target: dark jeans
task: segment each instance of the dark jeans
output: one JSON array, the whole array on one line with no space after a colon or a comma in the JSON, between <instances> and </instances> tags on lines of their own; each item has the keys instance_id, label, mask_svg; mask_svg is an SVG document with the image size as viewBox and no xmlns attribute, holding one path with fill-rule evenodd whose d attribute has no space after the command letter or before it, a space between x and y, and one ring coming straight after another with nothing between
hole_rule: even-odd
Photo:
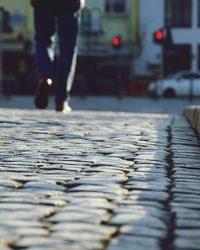
<instances>
[{"instance_id":1,"label":"dark jeans","mask_svg":"<svg viewBox=\"0 0 200 250\"><path fill-rule=\"evenodd\" d=\"M38 78L47 77L54 78L54 73L55 71L53 66L54 64L49 55L48 50L51 47L52 43L51 37L57 32L58 37L59 53L58 68L56 78L56 103L59 103L65 101L67 97L67 93L70 92L74 76L75 66L76 66L77 48L78 21L78 17L77 13L70 13L63 10L59 11L40 9L35 8L34 11L35 36L36 48L36 57L38 73Z\"/></svg>"}]
</instances>

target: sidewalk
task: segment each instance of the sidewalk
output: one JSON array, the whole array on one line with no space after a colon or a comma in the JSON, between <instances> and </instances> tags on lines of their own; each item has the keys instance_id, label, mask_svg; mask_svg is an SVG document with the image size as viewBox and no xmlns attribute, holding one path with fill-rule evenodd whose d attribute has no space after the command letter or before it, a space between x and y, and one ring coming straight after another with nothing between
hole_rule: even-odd
<instances>
[{"instance_id":1,"label":"sidewalk","mask_svg":"<svg viewBox=\"0 0 200 250\"><path fill-rule=\"evenodd\" d=\"M0 172L0 250L22 249L35 250L105 250L200 250L200 181L199 174L200 168L199 141L195 133L183 117L175 114L156 114L117 112L75 111L66 115L58 114L53 110L40 111L34 110L0 108L0 155L1 159Z\"/></svg>"},{"instance_id":2,"label":"sidewalk","mask_svg":"<svg viewBox=\"0 0 200 250\"><path fill-rule=\"evenodd\" d=\"M160 99L156 100L148 98L142 97L126 97L119 99L113 96L89 96L83 99L74 95L71 99L70 104L73 110L83 110L106 111L118 111L129 112L152 113L157 113L178 114L182 114L183 109L187 106L196 105L200 105L200 99L188 100L190 99ZM0 98L0 108L10 108L31 109L35 109L33 98L32 96L14 96L9 100L3 99L2 101ZM51 97L49 103L48 109L54 109L54 97Z\"/></svg>"}]
</instances>

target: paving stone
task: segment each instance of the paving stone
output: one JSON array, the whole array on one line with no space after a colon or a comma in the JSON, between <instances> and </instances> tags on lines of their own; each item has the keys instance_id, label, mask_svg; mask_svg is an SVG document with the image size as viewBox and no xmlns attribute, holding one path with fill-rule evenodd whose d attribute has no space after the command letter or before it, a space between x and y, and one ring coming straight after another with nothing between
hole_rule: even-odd
<instances>
[{"instance_id":1,"label":"paving stone","mask_svg":"<svg viewBox=\"0 0 200 250\"><path fill-rule=\"evenodd\" d=\"M91 208L89 211L87 207L78 206L78 207L74 205L69 205L65 207L61 210L59 210L63 213L64 212L74 212L83 213L95 215L99 215L103 216L103 215L107 216L108 215L108 211L106 209L96 208Z\"/></svg>"},{"instance_id":2,"label":"paving stone","mask_svg":"<svg viewBox=\"0 0 200 250\"><path fill-rule=\"evenodd\" d=\"M187 189L184 189L184 190L180 188L173 187L173 193L176 193L178 196L179 194L186 195L191 195L191 190ZM192 194L199 196L200 195L200 191L198 190L192 190Z\"/></svg>"},{"instance_id":3,"label":"paving stone","mask_svg":"<svg viewBox=\"0 0 200 250\"><path fill-rule=\"evenodd\" d=\"M11 204L4 204L4 206L1 210L0 216L0 220L4 220L3 219L8 217L14 221L15 219L26 220L30 220L30 221L34 220L38 220L44 217L48 217L50 215L55 212L55 208L44 206L34 206L26 207L25 204L23 209L19 209L19 206L16 206L13 203L12 207L8 206ZM16 208L18 207L18 209Z\"/></svg>"},{"instance_id":4,"label":"paving stone","mask_svg":"<svg viewBox=\"0 0 200 250\"><path fill-rule=\"evenodd\" d=\"M164 202L168 199L169 195L167 192L160 191L144 190L140 191L142 190L133 190L129 192L129 197L131 200L133 196L133 198L136 196L138 200L146 200L155 201Z\"/></svg>"},{"instance_id":5,"label":"paving stone","mask_svg":"<svg viewBox=\"0 0 200 250\"><path fill-rule=\"evenodd\" d=\"M118 184L112 185L110 189L109 190L107 185L96 186L92 185L83 185L72 187L70 190L70 192L81 192L79 191L85 192L89 191L96 192L109 193L117 195L126 195L128 193L127 189L121 187L121 185Z\"/></svg>"},{"instance_id":6,"label":"paving stone","mask_svg":"<svg viewBox=\"0 0 200 250\"><path fill-rule=\"evenodd\" d=\"M199 202L194 202L196 203L192 202L194 203L188 203L187 201L185 202L172 202L172 207L181 208L183 208L181 207L191 209L198 210L200 205Z\"/></svg>"},{"instance_id":7,"label":"paving stone","mask_svg":"<svg viewBox=\"0 0 200 250\"><path fill-rule=\"evenodd\" d=\"M175 230L175 234L177 238L188 238L189 240L196 239L200 239L200 228L194 229L188 229L190 228L186 229L179 228Z\"/></svg>"},{"instance_id":8,"label":"paving stone","mask_svg":"<svg viewBox=\"0 0 200 250\"><path fill-rule=\"evenodd\" d=\"M56 245L62 244L62 241L58 239L46 238L48 237L40 236L31 236L27 237L24 238L20 239L19 239L15 245L16 247L23 248L28 248L34 246L40 247L53 249L53 248L56 249Z\"/></svg>"},{"instance_id":9,"label":"paving stone","mask_svg":"<svg viewBox=\"0 0 200 250\"><path fill-rule=\"evenodd\" d=\"M82 191L84 192L77 192L69 193L67 197L71 200L74 199L85 198L83 197L88 198L103 198L107 200L111 200L112 202L116 202L117 200L121 200L124 196L123 194L121 195L112 194L100 192L94 192L90 191L86 192Z\"/></svg>"},{"instance_id":10,"label":"paving stone","mask_svg":"<svg viewBox=\"0 0 200 250\"><path fill-rule=\"evenodd\" d=\"M122 226L120 229L120 233L127 235L139 236L147 238L150 237L157 239L164 239L167 232L166 233L166 228L165 230L163 229L152 228L151 226L146 225L142 225L136 224L138 225L130 225Z\"/></svg>"},{"instance_id":11,"label":"paving stone","mask_svg":"<svg viewBox=\"0 0 200 250\"><path fill-rule=\"evenodd\" d=\"M197 228L200 229L200 220L193 219L189 218L182 218L184 219L180 218L177 218L176 222L177 226L177 227L182 228L195 228L193 229Z\"/></svg>"},{"instance_id":12,"label":"paving stone","mask_svg":"<svg viewBox=\"0 0 200 250\"><path fill-rule=\"evenodd\" d=\"M196 219L197 219L197 221L200 216L200 212L199 210L184 208L186 207L172 207L172 211L176 213L176 217L181 219L188 218L192 219Z\"/></svg>"},{"instance_id":13,"label":"paving stone","mask_svg":"<svg viewBox=\"0 0 200 250\"><path fill-rule=\"evenodd\" d=\"M89 250L96 249L102 249L103 245L101 242L95 242L91 240L87 241L87 240L82 241L74 240L76 241L70 240L68 241L61 238L61 239L56 238L36 237L26 237L26 238L19 240L16 245L18 247L25 247L29 249L31 247L36 246L34 247L39 247L45 249L66 249L66 247L73 250L73 245L75 245L74 247L83 247L79 249L91 249Z\"/></svg>"},{"instance_id":14,"label":"paving stone","mask_svg":"<svg viewBox=\"0 0 200 250\"><path fill-rule=\"evenodd\" d=\"M39 236L37 237L44 236L48 236L49 234L49 233L46 229L40 228L38 228L34 227L36 228L28 227L28 226L24 228L14 227L12 228L11 232L13 232L17 235L25 237L34 236L32 237Z\"/></svg>"},{"instance_id":15,"label":"paving stone","mask_svg":"<svg viewBox=\"0 0 200 250\"><path fill-rule=\"evenodd\" d=\"M182 181L176 181L176 183L175 187L179 188L185 190L183 189L192 190L199 190L198 187L199 181L193 181L195 180L188 182L190 181L184 180Z\"/></svg>"},{"instance_id":16,"label":"paving stone","mask_svg":"<svg viewBox=\"0 0 200 250\"><path fill-rule=\"evenodd\" d=\"M3 246L3 247L7 245L15 243L18 239L19 240L20 237L16 234L14 233L16 232L11 232L11 230L5 228L1 229L3 228L0 228L0 247Z\"/></svg>"},{"instance_id":17,"label":"paving stone","mask_svg":"<svg viewBox=\"0 0 200 250\"><path fill-rule=\"evenodd\" d=\"M121 249L131 250L135 249L140 250L147 250L145 249L154 250L158 250L160 249L159 245L159 241L155 239L142 237L132 236L134 235L129 236L125 235L120 235L117 239L113 239L111 242L111 243L107 248L107 250L123 250Z\"/></svg>"},{"instance_id":18,"label":"paving stone","mask_svg":"<svg viewBox=\"0 0 200 250\"><path fill-rule=\"evenodd\" d=\"M135 162L142 161L140 160L149 161L154 160L162 162L165 162L166 158L166 155L162 155L161 153L157 154L154 152L152 154L148 153L150 154L137 155L134 159Z\"/></svg>"},{"instance_id":19,"label":"paving stone","mask_svg":"<svg viewBox=\"0 0 200 250\"><path fill-rule=\"evenodd\" d=\"M178 173L177 170L176 171L173 175L179 182L179 180L184 181L199 182L200 184L199 177L197 174L199 173L195 173L198 171L185 171L185 173Z\"/></svg>"},{"instance_id":20,"label":"paving stone","mask_svg":"<svg viewBox=\"0 0 200 250\"><path fill-rule=\"evenodd\" d=\"M82 243L90 242L90 243L94 242L95 244L99 242L100 243L108 238L106 238L106 237L101 234L97 233L94 231L90 232L84 231L79 232L75 231L76 232L69 230L66 232L67 231L59 230L61 231L56 231L51 233L51 237L64 241L73 241L78 243L79 242L84 242ZM78 234L78 238L77 236Z\"/></svg>"},{"instance_id":21,"label":"paving stone","mask_svg":"<svg viewBox=\"0 0 200 250\"><path fill-rule=\"evenodd\" d=\"M146 215L145 212L134 211L133 213L128 213L118 214L114 216L110 222L111 225L119 225L121 226L126 225L130 225L137 226L137 225L141 226L145 226L149 227L162 229L165 230L166 228L165 223L160 219L150 215Z\"/></svg>"},{"instance_id":22,"label":"paving stone","mask_svg":"<svg viewBox=\"0 0 200 250\"><path fill-rule=\"evenodd\" d=\"M27 194L35 194L37 196L52 196L57 197L62 195L66 193L62 191L55 191L51 189L34 188L25 188L24 187L23 192L27 192ZM21 189L20 191L18 190L14 191L17 192L21 193Z\"/></svg>"},{"instance_id":23,"label":"paving stone","mask_svg":"<svg viewBox=\"0 0 200 250\"><path fill-rule=\"evenodd\" d=\"M126 200L120 200L118 201L117 199L116 204L121 208L125 207L130 208L136 206L142 206L148 209L148 207L158 209L161 211L163 210L163 204L158 201L142 200L138 200L137 196L133 197L132 197L131 201L130 199Z\"/></svg>"},{"instance_id":24,"label":"paving stone","mask_svg":"<svg viewBox=\"0 0 200 250\"><path fill-rule=\"evenodd\" d=\"M21 188L23 185L20 183L16 181L10 180L1 179L0 182L0 186L2 186L10 188Z\"/></svg>"},{"instance_id":25,"label":"paving stone","mask_svg":"<svg viewBox=\"0 0 200 250\"><path fill-rule=\"evenodd\" d=\"M150 169L149 172L140 172L140 171L133 173L129 174L130 180L129 178L129 182L134 181L145 181L154 180L154 181L156 180L161 181L161 180L166 183L170 182L169 181L167 177L166 178L166 174L161 174L157 173L157 175L155 172L151 173Z\"/></svg>"},{"instance_id":26,"label":"paving stone","mask_svg":"<svg viewBox=\"0 0 200 250\"><path fill-rule=\"evenodd\" d=\"M66 244L69 249L70 247L70 250L84 250L82 246L79 245L79 247L77 244L75 245L63 243L63 244L56 245L56 250L66 250ZM43 250L46 248L44 247L39 247L35 246L37 247L30 247L27 249L32 250Z\"/></svg>"},{"instance_id":27,"label":"paving stone","mask_svg":"<svg viewBox=\"0 0 200 250\"><path fill-rule=\"evenodd\" d=\"M161 180L158 181L160 182L150 181L146 182L142 181L133 181L127 182L129 183L125 186L130 190L146 190L163 191L167 191L168 189L168 185L169 183L166 184L162 182L162 178Z\"/></svg>"},{"instance_id":28,"label":"paving stone","mask_svg":"<svg viewBox=\"0 0 200 250\"><path fill-rule=\"evenodd\" d=\"M9 216L6 220L1 219L0 224L0 228L1 226L0 231L2 227L3 228L12 229L17 228L43 228L44 226L41 221L35 220L25 220L18 218L19 217L13 219L13 216Z\"/></svg>"},{"instance_id":29,"label":"paving stone","mask_svg":"<svg viewBox=\"0 0 200 250\"><path fill-rule=\"evenodd\" d=\"M120 184L127 181L128 179L127 177L123 176L121 177L115 177L101 178L103 177L97 178L98 177L94 178L81 178L80 180L76 180L68 183L67 184L70 188L70 186L85 185L105 185Z\"/></svg>"},{"instance_id":30,"label":"paving stone","mask_svg":"<svg viewBox=\"0 0 200 250\"><path fill-rule=\"evenodd\" d=\"M60 212L52 216L48 219L48 221L53 222L59 223L60 222L80 222L91 223L93 222L97 224L101 223L110 219L110 214L93 214L92 212L90 213L78 211L76 212L68 211L64 212Z\"/></svg>"},{"instance_id":31,"label":"paving stone","mask_svg":"<svg viewBox=\"0 0 200 250\"><path fill-rule=\"evenodd\" d=\"M166 217L167 214L166 211L163 211L163 208L160 209L153 205L151 206L146 205L148 204L142 205L144 206L137 204L133 205L129 205L127 204L126 206L122 206L118 207L117 212L117 214L132 214L143 213L147 216L151 215L162 219Z\"/></svg>"},{"instance_id":32,"label":"paving stone","mask_svg":"<svg viewBox=\"0 0 200 250\"><path fill-rule=\"evenodd\" d=\"M77 206L86 207L89 209L93 208L97 208L110 210L114 210L116 207L117 206L113 203L109 202L105 199L101 198L84 198L86 197L82 198L81 197L77 199L70 200L70 203Z\"/></svg>"},{"instance_id":33,"label":"paving stone","mask_svg":"<svg viewBox=\"0 0 200 250\"><path fill-rule=\"evenodd\" d=\"M114 234L116 232L117 228L109 225L99 225L94 223L90 223L72 222L74 223L68 222L60 222L62 223L53 225L53 227L52 231L63 231L61 230L68 232L66 231L70 230L74 232L77 231L77 232L81 231L80 232L84 231L89 232L95 232L101 234L105 236L110 236Z\"/></svg>"},{"instance_id":34,"label":"paving stone","mask_svg":"<svg viewBox=\"0 0 200 250\"><path fill-rule=\"evenodd\" d=\"M176 250L191 249L197 249L199 238L199 176L200 162L198 141L193 131L182 117L177 116L123 113L106 112L73 112L66 116L59 115L49 110L44 111L4 110L0 109L0 156L1 160L0 173L0 244L13 244L12 248L32 250L57 249L84 250L105 249L106 245L108 250L125 249L160 249L160 240L166 240L170 227L169 222L174 211L175 219L173 231L175 237Z\"/></svg>"},{"instance_id":35,"label":"paving stone","mask_svg":"<svg viewBox=\"0 0 200 250\"><path fill-rule=\"evenodd\" d=\"M97 163L95 164L96 163L92 164L92 168L97 169L95 168L100 168L104 169L105 168L111 171L116 171L114 170L125 172L129 172L129 166L125 165L124 166L120 164L106 165L102 163L98 164Z\"/></svg>"},{"instance_id":36,"label":"paving stone","mask_svg":"<svg viewBox=\"0 0 200 250\"><path fill-rule=\"evenodd\" d=\"M200 243L200 239L192 239L194 238L189 239L184 237L182 238L180 238L180 237L175 240L175 245L177 248L187 250L185 249L189 250L187 249L195 250L199 250Z\"/></svg>"},{"instance_id":37,"label":"paving stone","mask_svg":"<svg viewBox=\"0 0 200 250\"><path fill-rule=\"evenodd\" d=\"M151 174L152 173L164 174L162 175L165 176L166 176L167 170L167 168L162 165L146 164L134 164L134 169L137 169L137 173L135 174L144 173L142 172L146 173L147 173L147 172ZM133 176L129 175L131 176L129 177L135 177Z\"/></svg>"},{"instance_id":38,"label":"paving stone","mask_svg":"<svg viewBox=\"0 0 200 250\"><path fill-rule=\"evenodd\" d=\"M62 186L58 185L54 183L42 182L26 182L28 183L24 184L24 188L29 188L34 189L34 188L38 189L42 189L53 190L66 191L66 188Z\"/></svg>"},{"instance_id":39,"label":"paving stone","mask_svg":"<svg viewBox=\"0 0 200 250\"><path fill-rule=\"evenodd\" d=\"M200 204L200 201L198 201L198 197L188 195L187 197L185 194L185 197L180 195L181 196L176 196L174 199L174 200L173 204L180 203L187 204L185 203L189 204L187 203L192 204L192 203L195 204Z\"/></svg>"}]
</instances>

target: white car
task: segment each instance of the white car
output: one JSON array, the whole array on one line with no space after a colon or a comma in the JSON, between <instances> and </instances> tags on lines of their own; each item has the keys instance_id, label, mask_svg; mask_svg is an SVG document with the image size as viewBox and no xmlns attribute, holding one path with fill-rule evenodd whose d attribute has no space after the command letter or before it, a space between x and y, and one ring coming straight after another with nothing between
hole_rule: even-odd
<instances>
[{"instance_id":1,"label":"white car","mask_svg":"<svg viewBox=\"0 0 200 250\"><path fill-rule=\"evenodd\" d=\"M168 98L172 98L178 96L184 96L195 97L200 96L200 71L181 71L183 72L176 73L176 74L165 79L150 83L148 87L148 91L150 95L167 97Z\"/></svg>"}]
</instances>

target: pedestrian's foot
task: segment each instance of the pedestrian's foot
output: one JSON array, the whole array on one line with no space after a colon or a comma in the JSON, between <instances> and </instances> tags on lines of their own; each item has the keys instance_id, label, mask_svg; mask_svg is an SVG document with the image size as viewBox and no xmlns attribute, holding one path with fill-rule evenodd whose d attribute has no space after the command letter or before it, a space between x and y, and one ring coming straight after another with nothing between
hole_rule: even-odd
<instances>
[{"instance_id":1,"label":"pedestrian's foot","mask_svg":"<svg viewBox=\"0 0 200 250\"><path fill-rule=\"evenodd\" d=\"M35 104L37 108L41 109L45 109L48 105L48 97L49 89L52 84L52 79L48 78L42 78L39 82L36 92L35 99Z\"/></svg>"},{"instance_id":2,"label":"pedestrian's foot","mask_svg":"<svg viewBox=\"0 0 200 250\"><path fill-rule=\"evenodd\" d=\"M65 101L61 103L57 103L56 106L56 110L57 112L68 113L72 111L70 110L72 110L67 101Z\"/></svg>"}]
</instances>

